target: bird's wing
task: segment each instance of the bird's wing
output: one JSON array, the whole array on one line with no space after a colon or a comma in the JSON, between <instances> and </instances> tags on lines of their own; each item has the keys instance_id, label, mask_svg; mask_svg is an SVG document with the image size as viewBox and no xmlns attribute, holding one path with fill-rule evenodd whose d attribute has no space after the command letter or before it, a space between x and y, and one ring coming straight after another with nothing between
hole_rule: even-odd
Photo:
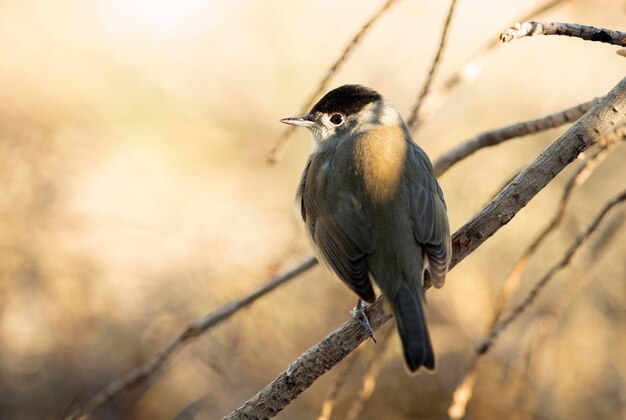
<instances>
[{"instance_id":1,"label":"bird's wing","mask_svg":"<svg viewBox=\"0 0 626 420\"><path fill-rule=\"evenodd\" d=\"M362 299L368 302L374 301L376 297L368 274L369 270L367 257L373 248L373 234L369 219L363 207L357 197L351 192L332 194L332 199L322 200L310 199L306 192L307 188L305 174L299 188L299 194L301 214L321 260Z\"/></svg>"},{"instance_id":2,"label":"bird's wing","mask_svg":"<svg viewBox=\"0 0 626 420\"><path fill-rule=\"evenodd\" d=\"M412 169L409 187L410 193L409 197L410 213L413 223L413 230L416 241L423 247L428 260L430 277L433 285L438 288L443 285L451 257L451 249L450 230L446 206L443 195L434 175L430 161L423 151L416 145L412 143L411 151L414 157L412 161L417 163L417 167Z\"/></svg>"}]
</instances>

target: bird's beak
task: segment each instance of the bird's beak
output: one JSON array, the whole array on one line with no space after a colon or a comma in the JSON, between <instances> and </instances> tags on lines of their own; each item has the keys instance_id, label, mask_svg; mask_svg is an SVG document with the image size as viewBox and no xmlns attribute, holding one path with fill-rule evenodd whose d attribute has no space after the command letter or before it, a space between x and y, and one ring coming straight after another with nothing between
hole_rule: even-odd
<instances>
[{"instance_id":1,"label":"bird's beak","mask_svg":"<svg viewBox=\"0 0 626 420\"><path fill-rule=\"evenodd\" d=\"M284 118L280 120L280 122L291 125L295 126L310 127L314 126L317 123L311 115L303 115L305 116L296 117Z\"/></svg>"}]
</instances>

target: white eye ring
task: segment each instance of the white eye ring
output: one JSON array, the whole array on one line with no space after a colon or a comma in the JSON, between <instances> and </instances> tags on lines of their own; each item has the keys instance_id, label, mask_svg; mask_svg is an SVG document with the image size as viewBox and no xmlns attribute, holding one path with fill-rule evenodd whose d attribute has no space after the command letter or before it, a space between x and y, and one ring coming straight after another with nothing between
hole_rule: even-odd
<instances>
[{"instance_id":1,"label":"white eye ring","mask_svg":"<svg viewBox=\"0 0 626 420\"><path fill-rule=\"evenodd\" d=\"M329 118L329 120L333 125L338 126L342 124L345 120L345 118L343 114L339 113L333 113Z\"/></svg>"}]
</instances>

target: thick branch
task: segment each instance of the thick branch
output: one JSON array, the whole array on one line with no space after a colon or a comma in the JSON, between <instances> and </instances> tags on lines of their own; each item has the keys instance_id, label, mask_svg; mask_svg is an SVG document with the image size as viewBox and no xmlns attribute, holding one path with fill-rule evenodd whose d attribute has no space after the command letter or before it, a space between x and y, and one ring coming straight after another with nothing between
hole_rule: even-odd
<instances>
[{"instance_id":1,"label":"thick branch","mask_svg":"<svg viewBox=\"0 0 626 420\"><path fill-rule=\"evenodd\" d=\"M438 177L444 174L450 167L479 150L483 148L497 145L508 140L544 131L561 126L565 124L574 122L587 112L594 104L598 102L598 98L553 114L548 115L537 119L520 122L501 128L479 134L459 144L459 145L443 154L435 161L434 166L435 173Z\"/></svg>"},{"instance_id":2,"label":"thick branch","mask_svg":"<svg viewBox=\"0 0 626 420\"><path fill-rule=\"evenodd\" d=\"M546 150L541 154L471 220L456 232L453 237L453 256L451 264L452 268L512 219L542 188L581 153L597 141L598 137L612 128L623 116L624 112L619 110L626 109L626 78L624 78L597 104ZM356 321L351 319L327 336L322 341L305 352L271 383L245 403L226 417L226 419L255 418L263 418L274 416L305 390L319 377L338 363L369 336ZM366 312L375 331L392 316L384 312L381 297L376 302L368 307Z\"/></svg>"},{"instance_id":3,"label":"thick branch","mask_svg":"<svg viewBox=\"0 0 626 420\"><path fill-rule=\"evenodd\" d=\"M544 35L557 35L581 38L584 40L600 42L626 47L626 33L619 31L572 23L548 22L529 21L531 22L517 23L512 27L502 32L499 39L503 42L508 42L513 40L529 36Z\"/></svg>"}]
</instances>

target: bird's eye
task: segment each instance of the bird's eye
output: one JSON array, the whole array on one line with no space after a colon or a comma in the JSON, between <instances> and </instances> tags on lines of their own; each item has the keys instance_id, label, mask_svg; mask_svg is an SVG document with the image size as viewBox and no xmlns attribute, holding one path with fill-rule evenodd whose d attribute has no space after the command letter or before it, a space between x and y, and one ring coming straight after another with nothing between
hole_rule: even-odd
<instances>
[{"instance_id":1,"label":"bird's eye","mask_svg":"<svg viewBox=\"0 0 626 420\"><path fill-rule=\"evenodd\" d=\"M330 122L336 126L337 126L341 125L344 121L344 117L343 115L339 113L334 113L336 114L332 114L330 118Z\"/></svg>"}]
</instances>

